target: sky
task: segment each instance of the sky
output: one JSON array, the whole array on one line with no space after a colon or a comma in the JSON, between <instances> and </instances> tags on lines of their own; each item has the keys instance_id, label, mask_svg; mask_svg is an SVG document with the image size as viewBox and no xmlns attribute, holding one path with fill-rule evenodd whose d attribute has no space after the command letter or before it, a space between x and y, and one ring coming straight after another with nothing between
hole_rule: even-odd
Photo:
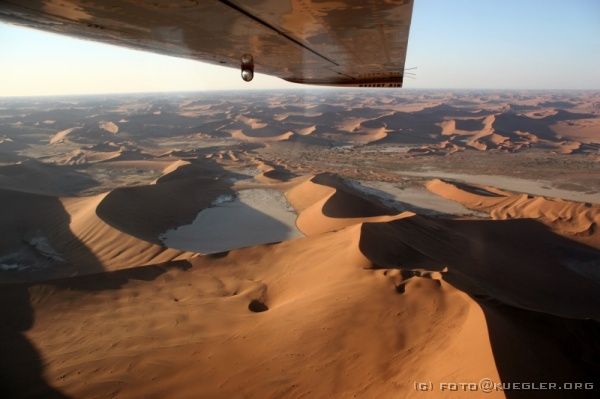
<instances>
[{"instance_id":1,"label":"sky","mask_svg":"<svg viewBox=\"0 0 600 399\"><path fill-rule=\"evenodd\" d=\"M415 79L405 78L404 88L527 89L600 89L600 0L415 0L406 64L407 68L415 67ZM0 96L21 96L143 92L306 88L274 77L257 74L251 83L242 82L239 70L107 45L0 23Z\"/></svg>"}]
</instances>

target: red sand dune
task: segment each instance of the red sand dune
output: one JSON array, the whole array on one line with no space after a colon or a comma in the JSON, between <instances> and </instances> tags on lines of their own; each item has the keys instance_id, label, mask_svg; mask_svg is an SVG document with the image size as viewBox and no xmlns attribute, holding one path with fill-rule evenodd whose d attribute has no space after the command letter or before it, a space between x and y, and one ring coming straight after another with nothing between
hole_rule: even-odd
<instances>
[{"instance_id":1,"label":"red sand dune","mask_svg":"<svg viewBox=\"0 0 600 399\"><path fill-rule=\"evenodd\" d=\"M253 398L278 397L415 397L414 381L455 381L476 382L485 377L497 381L569 381L594 378L586 353L595 353L591 320L600 318L596 282L586 278L561 258L564 247L579 255L582 264L597 252L556 235L534 220L443 220L405 214L399 219L370 203L333 176L325 175L299 182L287 195L300 212L299 223L309 237L173 262L44 282L6 287L0 293L0 313L6 322L0 328L5 348L12 366L1 364L11 388L23 394L42 395L59 392L72 397L104 397L117 395L124 398L170 397ZM443 189L473 205L508 197L498 190L473 193L433 182L433 188ZM28 367L30 360L20 349L31 342L44 358L44 373ZM89 217L92 201L67 204L77 219ZM426 397L463 397L464 392L437 392ZM189 166L181 166L181 173L190 173ZM505 397L500 391L485 396Z\"/></svg>"},{"instance_id":2,"label":"red sand dune","mask_svg":"<svg viewBox=\"0 0 600 399\"><path fill-rule=\"evenodd\" d=\"M479 187L447 182L437 179L427 182L427 189L445 198L456 201L471 209L488 212L492 218L502 220L506 219L527 218L538 220L551 228L558 233L593 246L600 249L600 205L574 202L570 201L533 196L525 194L516 194L488 187Z\"/></svg>"}]
</instances>

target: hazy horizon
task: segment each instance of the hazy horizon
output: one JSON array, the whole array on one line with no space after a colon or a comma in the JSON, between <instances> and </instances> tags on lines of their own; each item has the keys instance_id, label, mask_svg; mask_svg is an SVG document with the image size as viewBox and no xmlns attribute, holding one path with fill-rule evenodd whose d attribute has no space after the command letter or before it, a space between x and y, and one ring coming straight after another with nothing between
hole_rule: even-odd
<instances>
[{"instance_id":1,"label":"hazy horizon","mask_svg":"<svg viewBox=\"0 0 600 399\"><path fill-rule=\"evenodd\" d=\"M337 92L358 92L367 95L381 95L392 94L402 92L452 92L458 94L463 93L513 93L517 92L530 93L595 93L600 92L600 89L551 89L503 88L502 89L488 88L446 88L442 87L438 88L372 88L348 87L350 88L339 87L319 86L303 85L307 88L300 87L286 88L268 88L248 89L243 91L250 94L262 92L269 93L304 93L308 95L318 92L329 92L333 94ZM117 97L122 96L177 95L187 95L211 93L239 93L239 89L211 89L201 90L188 90L154 91L78 93L68 94L50 94L0 95L0 99L4 100L17 99L45 99L90 97L113 96Z\"/></svg>"}]
</instances>

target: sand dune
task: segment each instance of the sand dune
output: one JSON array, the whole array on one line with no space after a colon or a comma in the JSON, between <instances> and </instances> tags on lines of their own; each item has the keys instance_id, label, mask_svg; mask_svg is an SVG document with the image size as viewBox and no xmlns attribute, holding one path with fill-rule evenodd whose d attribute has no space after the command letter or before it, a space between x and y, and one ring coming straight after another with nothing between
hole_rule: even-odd
<instances>
[{"instance_id":1,"label":"sand dune","mask_svg":"<svg viewBox=\"0 0 600 399\"><path fill-rule=\"evenodd\" d=\"M154 158L151 154L146 153L136 148L127 149L125 146L119 146L117 150L111 151L107 151L108 147L100 150L78 149L59 157L56 157L57 163L64 165L82 165L102 162L123 161L146 160Z\"/></svg>"},{"instance_id":2,"label":"sand dune","mask_svg":"<svg viewBox=\"0 0 600 399\"><path fill-rule=\"evenodd\" d=\"M35 270L30 268L22 275L4 275L3 278L40 280L130 267L132 258L140 265L167 261L182 256L182 252L168 249L136 238L112 227L99 218L96 213L99 206L105 198L105 194L92 197L78 198L62 198L2 190L0 198L4 210L1 221L4 240L0 250L4 257L8 257L18 264L28 261L19 255L20 243L31 241L26 237L37 236L46 240L64 262L53 262L53 266L46 269Z\"/></svg>"},{"instance_id":3,"label":"sand dune","mask_svg":"<svg viewBox=\"0 0 600 399\"><path fill-rule=\"evenodd\" d=\"M88 197L59 197L4 190L0 196L5 212L0 223L3 227L3 236L10 237L0 249L0 254L8 254L19 250L19 243L34 234L47 239L49 243L65 261L63 265L29 274L25 274L23 278L41 279L87 273L103 270L113 270L131 266L132 262L139 265L156 263L192 256L181 251L167 248L161 245L159 235L166 230L192 221L198 212L220 195L231 192L226 184L214 180L207 176L218 171L207 169L206 165L192 165L181 162L152 185L116 189L110 192ZM173 196L179 193L186 196L188 201L179 201L177 207L170 207Z\"/></svg>"},{"instance_id":4,"label":"sand dune","mask_svg":"<svg viewBox=\"0 0 600 399\"><path fill-rule=\"evenodd\" d=\"M253 159L256 163L257 169L261 171L253 177L257 181L268 184L278 184L282 182L290 180L297 177L294 173L290 172L286 167L279 164L265 161L261 159Z\"/></svg>"},{"instance_id":5,"label":"sand dune","mask_svg":"<svg viewBox=\"0 0 600 399\"><path fill-rule=\"evenodd\" d=\"M179 168L186 165L189 165L190 163L189 161L181 160L177 160L170 163L167 166L162 169L163 175L166 175L176 171Z\"/></svg>"},{"instance_id":6,"label":"sand dune","mask_svg":"<svg viewBox=\"0 0 600 399\"><path fill-rule=\"evenodd\" d=\"M136 264L145 264L158 263L184 256L181 251L173 250L131 236L105 222L99 215L104 215L106 207L114 204L107 205L103 202L108 195L102 194L97 196L80 199L71 198L62 200L65 210L70 216L69 228L71 232L83 247L77 248L73 251L72 262L78 264L82 264L80 252L85 251L90 251L104 269L112 270L130 266L133 259Z\"/></svg>"},{"instance_id":7,"label":"sand dune","mask_svg":"<svg viewBox=\"0 0 600 399\"><path fill-rule=\"evenodd\" d=\"M558 233L593 246L600 249L600 233L597 226L600 226L600 205L547 198L522 194L516 194L488 187L469 186L456 183L451 183L436 179L427 183L428 190L446 198L454 200L471 209L489 212L491 217L499 220L522 218L530 218L538 220L551 228Z\"/></svg>"},{"instance_id":8,"label":"sand dune","mask_svg":"<svg viewBox=\"0 0 600 399\"><path fill-rule=\"evenodd\" d=\"M1 397L117 398L505 398L560 397L565 391L440 391L439 382L476 383L486 377L495 382L589 382L599 376L600 205L573 200L596 201L598 185L594 180L600 146L594 136L600 97L594 94L423 91L368 95L346 91L333 94L195 94L77 99L34 103L19 99L12 112L0 102L2 139L13 152L0 153L0 388ZM435 392L417 392L415 382L432 383ZM595 396L593 391L570 391L561 397ZM499 185L456 183L431 177Z\"/></svg>"},{"instance_id":9,"label":"sand dune","mask_svg":"<svg viewBox=\"0 0 600 399\"><path fill-rule=\"evenodd\" d=\"M255 118L251 118L243 115L239 115L236 119L242 122L252 129L260 129L265 127L269 125L268 124L260 121L259 120Z\"/></svg>"},{"instance_id":10,"label":"sand dune","mask_svg":"<svg viewBox=\"0 0 600 399\"><path fill-rule=\"evenodd\" d=\"M581 142L573 141L567 141L569 142L564 142L560 143L559 148L558 146L560 154L571 154L581 149L582 145L582 143Z\"/></svg>"},{"instance_id":11,"label":"sand dune","mask_svg":"<svg viewBox=\"0 0 600 399\"><path fill-rule=\"evenodd\" d=\"M452 119L448 119L443 121L439 123L439 125L442 129L441 134L444 135L448 135L457 134L456 124L456 120Z\"/></svg>"},{"instance_id":12,"label":"sand dune","mask_svg":"<svg viewBox=\"0 0 600 399\"><path fill-rule=\"evenodd\" d=\"M386 221L413 215L408 212L397 214L392 210L367 200L357 191L349 187L341 180L332 175L324 174L313 177L307 178L301 183L286 192L286 196L299 215L296 222L297 227L306 235L313 235L336 230L365 221Z\"/></svg>"},{"instance_id":13,"label":"sand dune","mask_svg":"<svg viewBox=\"0 0 600 399\"><path fill-rule=\"evenodd\" d=\"M183 164L171 172L160 177L154 184L131 187L118 188L108 193L98 205L96 212L99 217L108 224L130 235L160 245L159 235L169 229L185 224L191 223L199 212L208 206L221 195L232 195L231 181L216 179L220 175L227 175L224 171L214 163L197 161L189 164ZM173 207L173 198L178 198L177 205Z\"/></svg>"},{"instance_id":14,"label":"sand dune","mask_svg":"<svg viewBox=\"0 0 600 399\"><path fill-rule=\"evenodd\" d=\"M310 396L315 397L346 396L358 391L370 397L384 397L394 393L415 391L410 378L419 377L440 378L449 371L474 378L490 375L498 379L487 338L476 333L486 324L484 314L468 297L445 283L425 277L415 277L401 282L405 293L397 294L398 275L362 270L368 263L356 246L358 226L345 231L268 247L259 247L233 252L221 259L200 259L192 265L172 264L134 269L99 276L58 281L51 286L32 286L27 288L31 293L37 317L27 334L48 360L46 374L48 381L67 395L78 397L104 396L117 392L122 397L148 397L156 394L169 397L193 397L199 395L216 398L238 396L255 397ZM38 385L16 378L11 385L29 393L48 392ZM436 367L434 374L426 370L455 355L463 355L462 367ZM8 299L16 300L21 293L15 289L2 292L2 315ZM89 353L76 359L60 350L69 341L70 353ZM26 323L13 317L14 324L2 326L3 330ZM25 365L17 359L11 370L22 371ZM438 351L442 341L447 352L440 358ZM445 338L451 332L456 334L449 343ZM84 326L78 322L83 317L87 318ZM112 312L103 312L108 304ZM285 370L299 370L290 375ZM435 303L446 303L442 309Z\"/></svg>"},{"instance_id":15,"label":"sand dune","mask_svg":"<svg viewBox=\"0 0 600 399\"><path fill-rule=\"evenodd\" d=\"M102 161L118 161L116 160L122 161L141 160L152 159L153 156L137 149L131 149L129 150L123 149L113 154L115 156L108 157Z\"/></svg>"},{"instance_id":16,"label":"sand dune","mask_svg":"<svg viewBox=\"0 0 600 399\"><path fill-rule=\"evenodd\" d=\"M266 143L271 142L282 141L290 139L294 134L293 132L289 131L283 133L275 136L259 137L249 136L245 134L242 130L234 130L230 132L232 138L242 141L252 143Z\"/></svg>"},{"instance_id":17,"label":"sand dune","mask_svg":"<svg viewBox=\"0 0 600 399\"><path fill-rule=\"evenodd\" d=\"M122 149L122 145L116 143L112 141L106 141L92 145L82 147L84 148L82 149L87 150L93 152L114 152L118 151Z\"/></svg>"},{"instance_id":18,"label":"sand dune","mask_svg":"<svg viewBox=\"0 0 600 399\"><path fill-rule=\"evenodd\" d=\"M558 135L566 139L571 139L588 143L592 142L599 143L600 141L600 118L593 118L589 119L581 119L574 121L562 121L550 126L551 129Z\"/></svg>"},{"instance_id":19,"label":"sand dune","mask_svg":"<svg viewBox=\"0 0 600 399\"><path fill-rule=\"evenodd\" d=\"M118 158L121 154L120 151L108 152L97 152L81 150L75 150L70 153L64 158L60 160L60 164L67 165L82 165L92 163L107 161Z\"/></svg>"},{"instance_id":20,"label":"sand dune","mask_svg":"<svg viewBox=\"0 0 600 399\"><path fill-rule=\"evenodd\" d=\"M360 128L362 123L368 119L362 118L351 117L346 119L341 123L336 126L339 129L346 132L350 133L354 132L358 129Z\"/></svg>"},{"instance_id":21,"label":"sand dune","mask_svg":"<svg viewBox=\"0 0 600 399\"><path fill-rule=\"evenodd\" d=\"M537 221L523 219L509 220L433 220L420 215L384 223L367 223L363 225L360 246L363 253L380 267L391 267L400 265L404 268L442 271L443 278L458 288L475 296L489 297L517 308L532 310L563 317L599 319L598 297L594 294L598 281L597 272L591 273L599 251L588 246L578 244L552 233ZM529 288L533 281L540 285L534 290Z\"/></svg>"},{"instance_id":22,"label":"sand dune","mask_svg":"<svg viewBox=\"0 0 600 399\"><path fill-rule=\"evenodd\" d=\"M304 127L300 128L296 128L295 131L298 134L304 136L312 134L316 129L316 125L311 125Z\"/></svg>"},{"instance_id":23,"label":"sand dune","mask_svg":"<svg viewBox=\"0 0 600 399\"><path fill-rule=\"evenodd\" d=\"M599 319L596 286L562 263L555 252L569 243L548 232L542 233L534 222L434 220L415 216L386 222L356 223L332 232L314 232L306 238L178 262L3 289L0 311L10 322L0 327L8 339L10 352L27 337L45 357L47 386L27 365L27 358L15 358L5 377L10 378L10 388L31 394L46 394L52 388L74 397L118 395L125 398L153 396L182 397L206 396L211 397L344 397L360 394L366 397L409 397L415 394L414 381L444 381L450 377L475 382L487 377L496 381L516 375L529 380L567 381L592 375L581 353L589 353L591 342L574 339L594 333L586 318ZM312 202L332 189L314 182L293 195L298 207L310 209ZM13 313L15 305L22 304L24 291L29 294L36 321L27 318L27 312ZM529 249L514 244L531 238L534 232L536 263ZM474 257L474 251L483 251L491 256ZM553 252L538 252L552 243ZM503 262L504 255L517 262ZM489 397L504 397L499 391ZM530 290L535 280L538 290Z\"/></svg>"},{"instance_id":24,"label":"sand dune","mask_svg":"<svg viewBox=\"0 0 600 399\"><path fill-rule=\"evenodd\" d=\"M187 193L206 165L177 162L151 188L142 188L144 201L136 200L133 188L108 201L110 194L60 200L73 240L70 248L51 236L49 240L58 251L81 265L85 257L77 253L86 248L107 272L58 280L5 287L0 294L0 312L7 321L0 329L8 353L20 353L9 366L2 364L4 383L13 393L47 395L54 390L76 398L113 395L129 398L157 395L172 397L229 397L241 394L247 397L342 397L359 393L367 397L411 396L415 392L414 381L445 381L450 375L468 382L488 378L498 381L513 375L530 380L568 381L591 374L587 364L578 354L592 351L589 341L574 338L593 334L593 327L584 319L600 319L595 277L590 267L598 252L543 229L543 225L531 220L503 220L481 221L432 219L406 212L394 215L383 205L372 202L339 177L327 174L296 179L285 195L298 211L297 226L307 237L272 245L259 246L201 257L165 249L133 237L151 234L157 222L143 217L159 209L139 206L154 203L183 184ZM494 218L533 217L530 209L539 208L538 219L563 232L560 218L571 210L553 202L528 205L513 199L510 193L492 188L459 187L437 180L427 185L430 190L479 209L490 209ZM32 342L45 360L44 376L28 366L29 360L17 349ZM121 260L159 264L119 270ZM115 228L102 219L130 223ZM569 349L557 344L566 341L573 342ZM552 220L548 215L556 210L558 217ZM159 262L179 257L187 260ZM204 192L211 180L202 182ZM504 397L499 391L489 397Z\"/></svg>"},{"instance_id":25,"label":"sand dune","mask_svg":"<svg viewBox=\"0 0 600 399\"><path fill-rule=\"evenodd\" d=\"M451 119L446 119L438 124L442 129L441 134L447 136L451 135L470 136L474 136L475 139L492 133L493 129L492 126L495 119L495 115L489 115L483 118L477 117L466 117Z\"/></svg>"},{"instance_id":26,"label":"sand dune","mask_svg":"<svg viewBox=\"0 0 600 399\"><path fill-rule=\"evenodd\" d=\"M51 136L49 143L51 144L55 144L63 142L69 134L78 128L74 127L76 128L71 128L63 130Z\"/></svg>"},{"instance_id":27,"label":"sand dune","mask_svg":"<svg viewBox=\"0 0 600 399\"><path fill-rule=\"evenodd\" d=\"M111 121L101 121L103 122L99 122L99 127L104 130L112 134L117 134L119 131L119 126L113 122Z\"/></svg>"},{"instance_id":28,"label":"sand dune","mask_svg":"<svg viewBox=\"0 0 600 399\"><path fill-rule=\"evenodd\" d=\"M350 140L351 142L359 144L365 144L378 141L383 139L388 136L388 131L384 126L379 128L365 129L361 129L356 131L351 135Z\"/></svg>"}]
</instances>

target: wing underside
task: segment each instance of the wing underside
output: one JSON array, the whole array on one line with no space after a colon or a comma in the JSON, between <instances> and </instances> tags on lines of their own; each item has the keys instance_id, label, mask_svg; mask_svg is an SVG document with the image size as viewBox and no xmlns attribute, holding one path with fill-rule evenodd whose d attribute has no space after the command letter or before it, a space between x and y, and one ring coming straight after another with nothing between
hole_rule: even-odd
<instances>
[{"instance_id":1,"label":"wing underside","mask_svg":"<svg viewBox=\"0 0 600 399\"><path fill-rule=\"evenodd\" d=\"M35 28L175 56L239 68L242 54L252 54L256 71L299 83L347 86L390 87L401 87L404 75L404 65L413 4L412 0L198 0L120 0L0 0L0 19L10 22Z\"/></svg>"}]
</instances>

